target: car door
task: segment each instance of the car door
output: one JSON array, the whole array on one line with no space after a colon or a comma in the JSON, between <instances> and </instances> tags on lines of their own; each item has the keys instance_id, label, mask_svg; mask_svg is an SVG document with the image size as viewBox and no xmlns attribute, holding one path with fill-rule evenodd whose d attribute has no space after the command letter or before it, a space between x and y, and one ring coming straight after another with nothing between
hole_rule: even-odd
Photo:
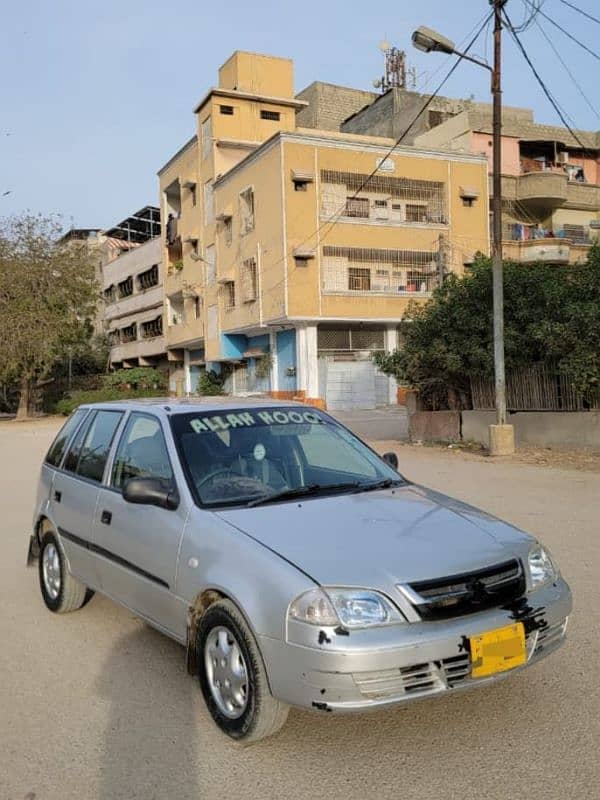
<instances>
[{"instance_id":1,"label":"car door","mask_svg":"<svg viewBox=\"0 0 600 800\"><path fill-rule=\"evenodd\" d=\"M150 477L175 482L174 474L162 425L157 416L144 412L132 412L124 427L113 459L109 486L100 489L93 534L102 591L148 619L180 640L185 640L187 606L174 592L178 551L188 511L185 500L181 500L177 509L169 510L152 505L136 505L123 500L122 489L128 479L138 477Z\"/></svg>"},{"instance_id":2,"label":"car door","mask_svg":"<svg viewBox=\"0 0 600 800\"><path fill-rule=\"evenodd\" d=\"M123 411L103 410L92 410L73 438L62 462L61 468L56 472L51 490L50 511L68 561L71 573L89 587L98 588L99 581L93 554L90 549L94 515L101 481L113 438L123 416Z\"/></svg>"}]
</instances>

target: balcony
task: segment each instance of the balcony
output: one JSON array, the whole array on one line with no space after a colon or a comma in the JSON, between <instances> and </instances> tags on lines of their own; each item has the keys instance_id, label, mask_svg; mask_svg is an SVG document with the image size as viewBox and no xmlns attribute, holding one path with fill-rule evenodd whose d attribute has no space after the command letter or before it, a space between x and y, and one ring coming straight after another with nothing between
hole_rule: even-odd
<instances>
[{"instance_id":1,"label":"balcony","mask_svg":"<svg viewBox=\"0 0 600 800\"><path fill-rule=\"evenodd\" d=\"M550 207L560 206L567 202L568 196L568 180L567 175L549 171L547 172L537 172L525 173L518 178L516 196L517 201L531 206Z\"/></svg>"},{"instance_id":2,"label":"balcony","mask_svg":"<svg viewBox=\"0 0 600 800\"><path fill-rule=\"evenodd\" d=\"M189 319L178 317L174 325L172 318L171 323L167 329L166 339L168 348L181 347L204 339L204 324L202 318L195 318Z\"/></svg>"},{"instance_id":3,"label":"balcony","mask_svg":"<svg viewBox=\"0 0 600 800\"><path fill-rule=\"evenodd\" d=\"M164 354L166 347L165 336L158 336L150 339L135 340L127 343L120 343L111 347L110 355L111 363L119 363L123 361L127 361L134 360L138 358L150 358Z\"/></svg>"}]
</instances>

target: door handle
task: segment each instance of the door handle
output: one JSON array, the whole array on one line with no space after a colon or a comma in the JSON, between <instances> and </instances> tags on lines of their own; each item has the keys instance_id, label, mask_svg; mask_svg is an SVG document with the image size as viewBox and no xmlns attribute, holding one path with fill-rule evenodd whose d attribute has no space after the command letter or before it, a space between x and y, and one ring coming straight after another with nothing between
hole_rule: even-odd
<instances>
[{"instance_id":1,"label":"door handle","mask_svg":"<svg viewBox=\"0 0 600 800\"><path fill-rule=\"evenodd\" d=\"M103 510L101 514L101 523L108 525L112 524L111 523L112 518L112 514L110 511L104 510Z\"/></svg>"},{"instance_id":2,"label":"door handle","mask_svg":"<svg viewBox=\"0 0 600 800\"><path fill-rule=\"evenodd\" d=\"M61 501L62 496L62 492L57 490L55 490L54 493L54 498L55 502L60 503Z\"/></svg>"}]
</instances>

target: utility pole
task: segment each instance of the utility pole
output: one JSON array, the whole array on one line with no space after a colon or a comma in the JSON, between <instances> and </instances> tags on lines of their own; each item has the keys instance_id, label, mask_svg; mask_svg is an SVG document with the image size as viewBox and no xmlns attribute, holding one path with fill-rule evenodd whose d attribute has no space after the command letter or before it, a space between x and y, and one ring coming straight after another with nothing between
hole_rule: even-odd
<instances>
[{"instance_id":1,"label":"utility pole","mask_svg":"<svg viewBox=\"0 0 600 800\"><path fill-rule=\"evenodd\" d=\"M488 0L494 9L494 61L492 75L493 115L493 205L492 209L493 225L493 243L492 258L493 280L493 330L496 424L490 427L490 451L492 455L502 455L514 452L514 428L506 423L506 392L504 346L503 258L502 249L502 185L501 180L502 156L502 113L501 60L502 8L508 0Z\"/></svg>"},{"instance_id":2,"label":"utility pole","mask_svg":"<svg viewBox=\"0 0 600 800\"><path fill-rule=\"evenodd\" d=\"M445 276L446 272L446 259L445 240L443 234L440 234L438 241L438 254L437 261L438 271L438 275L439 287L443 286Z\"/></svg>"}]
</instances>

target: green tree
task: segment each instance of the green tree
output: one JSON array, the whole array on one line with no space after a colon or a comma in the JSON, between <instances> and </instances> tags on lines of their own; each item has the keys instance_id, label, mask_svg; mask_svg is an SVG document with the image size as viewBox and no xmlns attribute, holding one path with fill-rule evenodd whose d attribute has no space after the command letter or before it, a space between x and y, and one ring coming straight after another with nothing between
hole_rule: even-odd
<instances>
[{"instance_id":1,"label":"green tree","mask_svg":"<svg viewBox=\"0 0 600 800\"><path fill-rule=\"evenodd\" d=\"M539 263L531 266L510 262L504 264L505 338L505 355L507 371L545 362L555 364L567 375L574 389L584 397L600 387L600 248L594 246L585 264L569 267ZM425 399L450 391L466 399L470 393L470 377L475 375L493 376L492 272L490 259L480 258L464 276L450 275L425 305L411 304L401 322L402 347L390 354L377 354L374 359L382 371L419 389Z\"/></svg>"},{"instance_id":2,"label":"green tree","mask_svg":"<svg viewBox=\"0 0 600 800\"><path fill-rule=\"evenodd\" d=\"M0 220L0 382L17 381L20 388L17 418L27 416L30 390L34 382L47 377L58 360L64 360L69 348L77 353L91 336L91 325L98 299L98 288L95 284L93 263L86 248L71 242L67 244L61 241L62 230L57 218L25 214Z\"/></svg>"}]
</instances>

